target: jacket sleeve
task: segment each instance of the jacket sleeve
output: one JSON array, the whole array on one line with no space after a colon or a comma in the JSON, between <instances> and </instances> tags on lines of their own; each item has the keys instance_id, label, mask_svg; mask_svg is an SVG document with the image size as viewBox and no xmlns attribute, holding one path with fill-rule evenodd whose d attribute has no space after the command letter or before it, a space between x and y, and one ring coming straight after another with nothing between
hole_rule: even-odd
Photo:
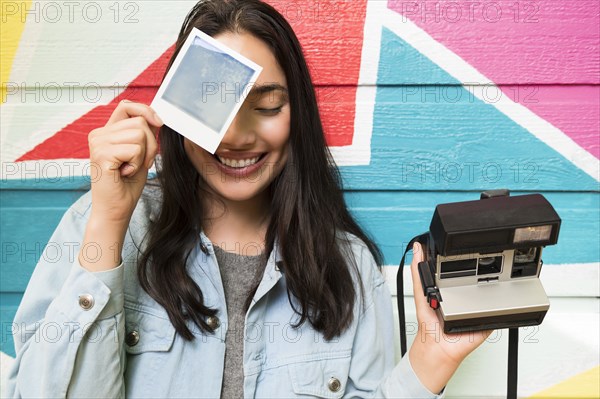
<instances>
[{"instance_id":1,"label":"jacket sleeve","mask_svg":"<svg viewBox=\"0 0 600 399\"><path fill-rule=\"evenodd\" d=\"M399 363L395 364L394 323L392 304L392 299L383 276L379 271L369 251L364 246L357 257L360 261L359 268L361 272L365 289L365 298L364 311L360 314L352 352L352 359L349 378L351 383L348 387L345 397L402 398L440 398L444 396L434 394L424 387L414 372L407 355L402 358Z\"/></svg>"},{"instance_id":2,"label":"jacket sleeve","mask_svg":"<svg viewBox=\"0 0 600 399\"><path fill-rule=\"evenodd\" d=\"M9 373L5 394L13 398L28 397L124 397L123 373L125 368L123 296L123 264L110 271L94 273L87 271L78 262L79 247L84 233L90 201L87 193L67 211L43 252L31 278L14 320L13 331L16 353L16 359ZM92 252L95 248L90 248L90 257Z\"/></svg>"}]
</instances>

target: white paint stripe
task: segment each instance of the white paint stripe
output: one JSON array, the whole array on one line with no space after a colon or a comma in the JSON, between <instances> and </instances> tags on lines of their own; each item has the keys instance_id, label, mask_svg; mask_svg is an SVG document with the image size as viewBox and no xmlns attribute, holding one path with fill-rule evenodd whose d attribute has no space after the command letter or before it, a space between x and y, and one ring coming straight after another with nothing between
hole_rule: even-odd
<instances>
[{"instance_id":1,"label":"white paint stripe","mask_svg":"<svg viewBox=\"0 0 600 399\"><path fill-rule=\"evenodd\" d=\"M506 94L492 101L483 94L485 90L475 90L473 94L483 101L492 105L517 123L597 181L600 181L600 161L559 129L524 106L513 101ZM407 18L391 10L381 12L378 16L381 20L382 25L389 29L432 61L465 85L484 86L492 86L496 87L494 83L458 55L434 39L427 33Z\"/></svg>"},{"instance_id":2,"label":"white paint stripe","mask_svg":"<svg viewBox=\"0 0 600 399\"><path fill-rule=\"evenodd\" d=\"M380 0L369 0L367 4L361 61L356 98L353 142L350 146L329 147L337 166L360 165L369 165L371 157L371 141L373 129L373 120L376 97L376 91L373 87L363 86L368 82L376 82L380 57L381 39L382 26L380 17L381 13L387 12L387 3Z\"/></svg>"},{"instance_id":3,"label":"white paint stripe","mask_svg":"<svg viewBox=\"0 0 600 399\"><path fill-rule=\"evenodd\" d=\"M18 135L9 139L11 140L6 139L6 134L11 129L14 124L13 119L18 119L18 107L8 107L6 106L11 100L9 87L13 84L17 85L25 81L24 77L28 75L34 67L32 60L35 54L35 46L29 45L24 45L21 43L39 43L42 36L43 25L40 23L29 23L24 25L20 40L12 64L8 82L1 82L7 86L7 102L2 105L2 118L0 118L0 149L3 160L13 160L22 155L10 150L17 149L31 148L49 137L55 133ZM24 7L24 2L20 7Z\"/></svg>"},{"instance_id":4,"label":"white paint stripe","mask_svg":"<svg viewBox=\"0 0 600 399\"><path fill-rule=\"evenodd\" d=\"M26 17L27 18L13 63L8 85L11 89L27 87L26 95L22 90L14 92L2 106L2 115L0 129L0 148L2 160L15 160L52 136L64 127L99 106L108 104L123 89L105 88L107 86L126 86L160 56L175 42L182 20L197 1L191 0L172 2L166 8L162 2L150 1L135 2L135 12L117 15L111 2L94 2L103 17L94 23L82 18L80 3L72 16L62 2L52 2L62 14L57 22L45 17L46 8L44 2L34 1ZM130 57L115 57L112 52L97 51L88 43L97 43L102 32L110 32L111 38L127 38L130 44ZM75 92L76 101L69 101L65 104L48 101L47 97L55 98L55 94L44 96L45 91L63 85L62 102ZM90 88L89 96L94 97L96 88L104 87L102 97L90 103L77 93L83 87ZM82 53L82 64L60 63L61 55ZM140 23L150 26L161 23L161 34L153 36L140 27ZM34 117L38 128L26 130L21 120ZM40 54L44 55L53 69L39 59ZM42 45L48 42L54 44L52 51ZM68 23L70 16L75 19L75 23ZM34 106L40 110L32 114ZM152 45L143 45L151 41ZM130 23L124 21L129 17ZM61 67L55 68L58 63Z\"/></svg>"},{"instance_id":5,"label":"white paint stripe","mask_svg":"<svg viewBox=\"0 0 600 399\"><path fill-rule=\"evenodd\" d=\"M85 159L55 159L53 160L38 160L19 162L2 162L0 177L2 181L8 180L13 181L18 180L31 182L34 181L46 181L50 182L72 178L77 178L90 175L91 168L89 160Z\"/></svg>"},{"instance_id":6,"label":"white paint stripe","mask_svg":"<svg viewBox=\"0 0 600 399\"><path fill-rule=\"evenodd\" d=\"M551 297L590 297L595 298L600 297L600 262L594 262L592 263L564 264L545 264L542 268L540 279L548 296ZM383 267L383 273L391 293L396 297L396 276L398 269L398 265L387 265ZM404 294L408 296L413 296L412 281L409 267L405 264L403 279L404 277Z\"/></svg>"}]
</instances>

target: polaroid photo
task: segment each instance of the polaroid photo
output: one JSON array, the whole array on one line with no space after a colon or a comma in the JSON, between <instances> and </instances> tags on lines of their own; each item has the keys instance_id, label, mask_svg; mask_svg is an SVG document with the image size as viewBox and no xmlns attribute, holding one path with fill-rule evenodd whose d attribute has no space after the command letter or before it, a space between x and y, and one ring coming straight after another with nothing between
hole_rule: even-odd
<instances>
[{"instance_id":1,"label":"polaroid photo","mask_svg":"<svg viewBox=\"0 0 600 399\"><path fill-rule=\"evenodd\" d=\"M151 104L154 109L166 125L211 153L214 153L263 68L194 27L180 51Z\"/></svg>"}]
</instances>

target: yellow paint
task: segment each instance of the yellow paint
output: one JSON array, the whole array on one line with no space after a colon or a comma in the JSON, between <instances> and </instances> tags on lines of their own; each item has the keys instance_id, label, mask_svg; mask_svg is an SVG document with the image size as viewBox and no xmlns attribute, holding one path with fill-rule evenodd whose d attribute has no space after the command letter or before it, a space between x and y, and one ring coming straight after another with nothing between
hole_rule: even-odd
<instances>
[{"instance_id":1,"label":"yellow paint","mask_svg":"<svg viewBox=\"0 0 600 399\"><path fill-rule=\"evenodd\" d=\"M552 387L538 393L530 397L538 399L545 398L591 398L596 399L600 398L600 366L597 367L568 379Z\"/></svg>"},{"instance_id":2,"label":"yellow paint","mask_svg":"<svg viewBox=\"0 0 600 399\"><path fill-rule=\"evenodd\" d=\"M14 59L25 24L26 11L30 8L32 1L16 1L0 0L0 80L1 84L0 91L0 104L6 102L6 86L8 82Z\"/></svg>"}]
</instances>

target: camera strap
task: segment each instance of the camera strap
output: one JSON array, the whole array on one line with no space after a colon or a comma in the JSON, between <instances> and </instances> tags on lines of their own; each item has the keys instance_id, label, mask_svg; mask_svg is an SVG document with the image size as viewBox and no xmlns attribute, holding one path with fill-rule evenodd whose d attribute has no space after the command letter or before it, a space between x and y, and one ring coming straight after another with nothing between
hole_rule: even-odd
<instances>
[{"instance_id":1,"label":"camera strap","mask_svg":"<svg viewBox=\"0 0 600 399\"><path fill-rule=\"evenodd\" d=\"M397 304L399 319L400 343L402 357L406 354L407 350L406 333L406 319L404 301L404 295L403 276L405 259L406 255L412 248L415 242L426 243L429 237L429 233L425 233L413 238L407 245L400 262L396 280L397 292ZM517 399L518 360L518 328L509 328L508 359L507 394L507 399Z\"/></svg>"}]
</instances>

